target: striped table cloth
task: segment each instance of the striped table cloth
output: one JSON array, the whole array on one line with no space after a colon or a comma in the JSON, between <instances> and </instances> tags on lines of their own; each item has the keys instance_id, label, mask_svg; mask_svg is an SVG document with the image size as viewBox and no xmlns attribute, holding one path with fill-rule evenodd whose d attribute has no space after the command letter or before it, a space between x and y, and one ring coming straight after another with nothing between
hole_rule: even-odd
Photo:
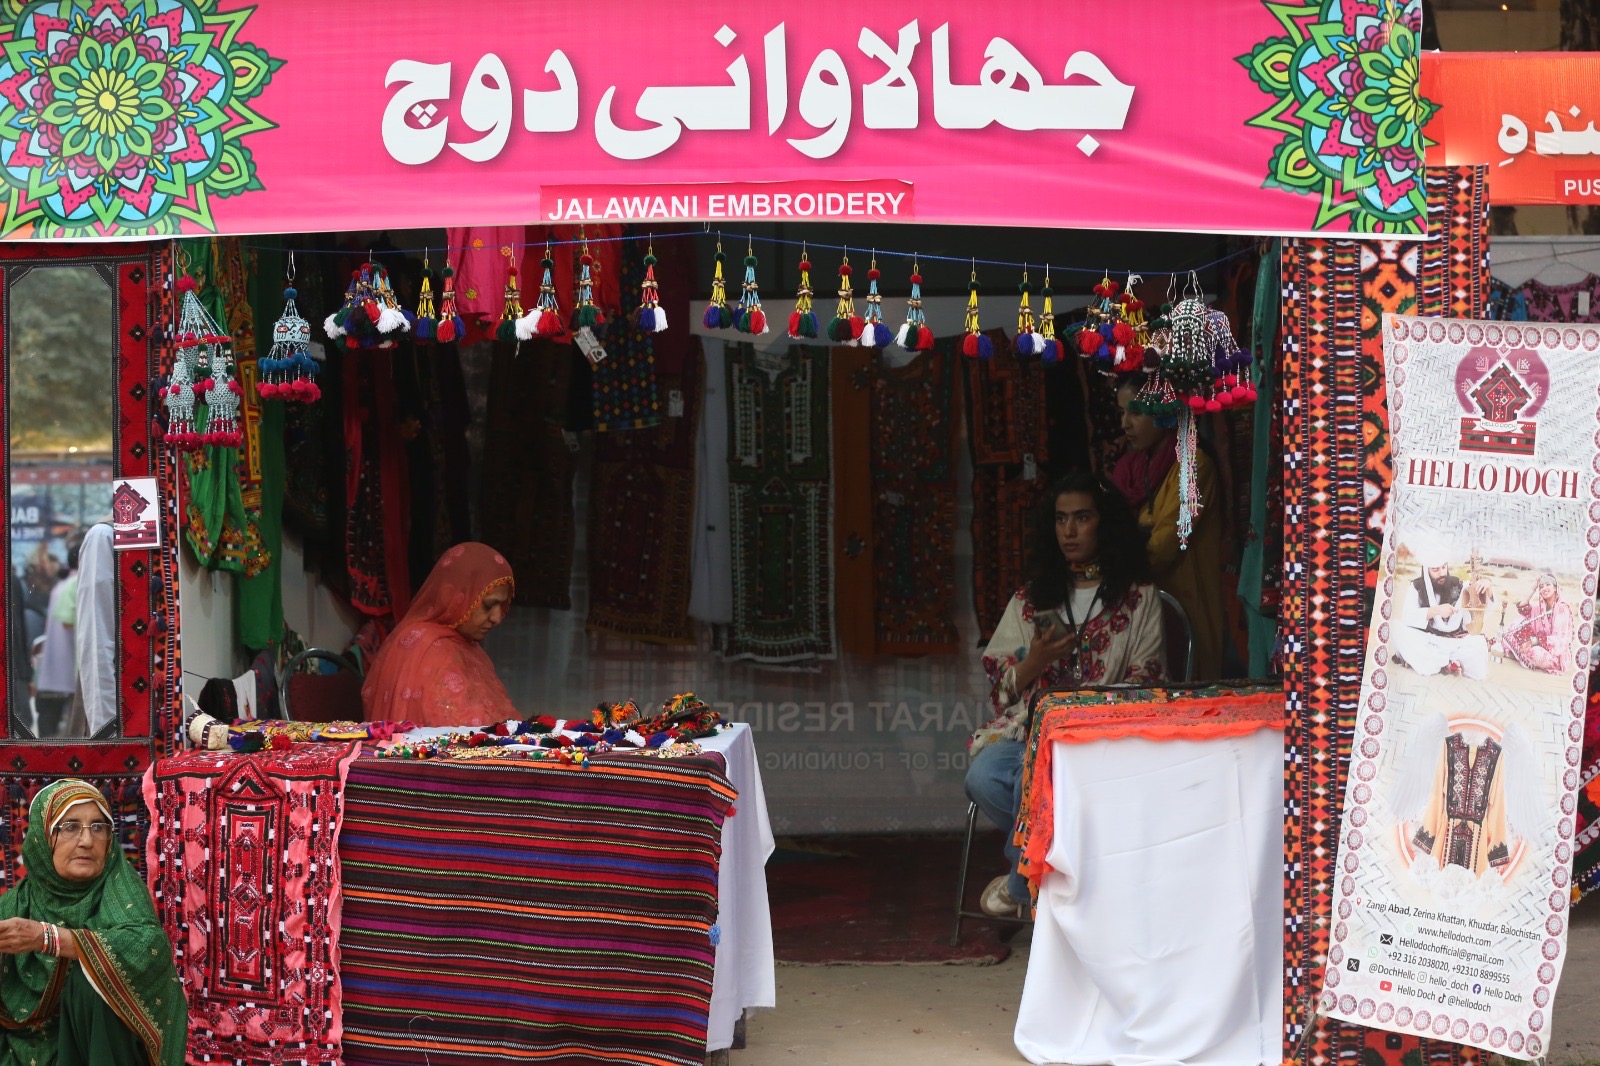
<instances>
[{"instance_id":1,"label":"striped table cloth","mask_svg":"<svg viewBox=\"0 0 1600 1066\"><path fill-rule=\"evenodd\" d=\"M598 757L584 770L508 760L426 761L362 758L350 769L341 850L345 897L342 942L345 1060L351 1066L410 1066L427 1060L437 1066L495 1062L703 1064L713 970L721 828L735 798L720 754L668 760L631 755Z\"/></svg>"}]
</instances>

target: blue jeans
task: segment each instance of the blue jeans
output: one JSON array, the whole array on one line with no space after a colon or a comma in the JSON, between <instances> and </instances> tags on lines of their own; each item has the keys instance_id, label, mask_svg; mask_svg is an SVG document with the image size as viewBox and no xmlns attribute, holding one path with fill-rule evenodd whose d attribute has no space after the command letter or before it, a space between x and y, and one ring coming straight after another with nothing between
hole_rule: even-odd
<instances>
[{"instance_id":1,"label":"blue jeans","mask_svg":"<svg viewBox=\"0 0 1600 1066\"><path fill-rule=\"evenodd\" d=\"M1017 870L1021 853L1012 840L1022 794L1022 774L1025 746L1022 741L1000 739L988 742L971 761L965 780L965 792L991 821L1005 832L1004 852L1010 871L1006 889L1013 901L1021 903L1028 899L1028 882Z\"/></svg>"}]
</instances>

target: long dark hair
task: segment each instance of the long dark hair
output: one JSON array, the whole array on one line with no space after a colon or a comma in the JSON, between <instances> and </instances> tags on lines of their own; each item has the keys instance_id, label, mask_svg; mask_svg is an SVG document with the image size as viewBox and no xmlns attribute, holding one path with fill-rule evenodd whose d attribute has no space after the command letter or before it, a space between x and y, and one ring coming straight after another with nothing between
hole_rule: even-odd
<instances>
[{"instance_id":1,"label":"long dark hair","mask_svg":"<svg viewBox=\"0 0 1600 1066\"><path fill-rule=\"evenodd\" d=\"M1101 569L1102 601L1109 606L1120 604L1133 585L1148 581L1149 569L1146 553L1147 536L1119 491L1101 477L1083 470L1067 474L1051 486L1038 506L1033 525L1027 573L1026 596L1035 610L1053 610L1065 604L1074 586L1071 571L1058 543L1055 526L1056 502L1065 493L1080 493L1089 495L1099 516L1097 560Z\"/></svg>"}]
</instances>

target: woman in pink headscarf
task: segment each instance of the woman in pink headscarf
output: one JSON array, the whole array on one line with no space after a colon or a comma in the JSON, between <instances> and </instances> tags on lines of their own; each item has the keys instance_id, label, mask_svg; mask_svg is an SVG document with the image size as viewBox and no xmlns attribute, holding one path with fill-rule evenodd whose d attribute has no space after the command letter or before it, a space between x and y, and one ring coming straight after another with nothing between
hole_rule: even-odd
<instances>
[{"instance_id":1,"label":"woman in pink headscarf","mask_svg":"<svg viewBox=\"0 0 1600 1066\"><path fill-rule=\"evenodd\" d=\"M481 542L455 545L440 558L406 614L377 654L361 692L367 721L409 721L420 726L487 725L519 716L480 641L507 616L514 591L513 572L503 556Z\"/></svg>"},{"instance_id":2,"label":"woman in pink headscarf","mask_svg":"<svg viewBox=\"0 0 1600 1066\"><path fill-rule=\"evenodd\" d=\"M1546 573L1538 578L1534 589L1525 601L1516 605L1522 619L1501 634L1499 644L1524 668L1554 674L1566 673L1573 668L1573 617L1570 605L1561 598L1559 585L1554 574Z\"/></svg>"}]
</instances>

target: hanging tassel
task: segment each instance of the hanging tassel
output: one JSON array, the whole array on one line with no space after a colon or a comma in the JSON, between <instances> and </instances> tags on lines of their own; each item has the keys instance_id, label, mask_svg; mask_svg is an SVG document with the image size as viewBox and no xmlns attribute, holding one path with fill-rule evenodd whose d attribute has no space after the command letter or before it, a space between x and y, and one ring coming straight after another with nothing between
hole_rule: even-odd
<instances>
[{"instance_id":1,"label":"hanging tassel","mask_svg":"<svg viewBox=\"0 0 1600 1066\"><path fill-rule=\"evenodd\" d=\"M1040 359L1047 364L1055 364L1061 361L1063 351L1061 343L1056 336L1053 306L1053 291L1047 266L1044 284L1041 290L1042 305L1038 326L1041 342Z\"/></svg>"},{"instance_id":2,"label":"hanging tassel","mask_svg":"<svg viewBox=\"0 0 1600 1066\"><path fill-rule=\"evenodd\" d=\"M727 306L726 287L724 272L725 257L719 236L716 248L714 274L710 301L703 317L703 323L708 329L727 329L733 325L733 316Z\"/></svg>"},{"instance_id":3,"label":"hanging tassel","mask_svg":"<svg viewBox=\"0 0 1600 1066\"><path fill-rule=\"evenodd\" d=\"M1194 522L1203 509L1203 502L1200 498L1198 487L1197 465L1198 445L1195 420L1190 410L1182 409L1179 413L1177 449L1177 462L1179 474L1179 508L1177 520L1177 532L1180 550L1186 550L1193 531Z\"/></svg>"},{"instance_id":4,"label":"hanging tassel","mask_svg":"<svg viewBox=\"0 0 1600 1066\"><path fill-rule=\"evenodd\" d=\"M534 334L523 322L524 314L521 299L518 271L513 258L508 254L502 313L495 335L497 340L507 343L515 343L522 340L531 340Z\"/></svg>"},{"instance_id":5,"label":"hanging tassel","mask_svg":"<svg viewBox=\"0 0 1600 1066\"><path fill-rule=\"evenodd\" d=\"M815 339L818 335L818 326L816 316L813 310L813 295L809 275L812 265L803 248L799 265L800 280L796 295L795 307L789 318L788 336L793 339Z\"/></svg>"},{"instance_id":6,"label":"hanging tassel","mask_svg":"<svg viewBox=\"0 0 1600 1066\"><path fill-rule=\"evenodd\" d=\"M641 286L641 305L637 315L639 329L646 333L658 333L667 330L666 314L659 304L659 291L655 271L657 260L653 253L653 244L647 244L647 254L644 259L645 273Z\"/></svg>"},{"instance_id":7,"label":"hanging tassel","mask_svg":"<svg viewBox=\"0 0 1600 1066\"><path fill-rule=\"evenodd\" d=\"M1030 302L1032 289L1025 266L1023 281L1018 286L1020 297L1018 312L1018 324L1014 344L1014 352L1019 357L1037 357L1043 355L1043 339L1037 331L1033 312Z\"/></svg>"},{"instance_id":8,"label":"hanging tassel","mask_svg":"<svg viewBox=\"0 0 1600 1066\"><path fill-rule=\"evenodd\" d=\"M208 445L235 446L242 442L239 417L241 389L231 376L231 361L228 354L231 339L200 304L193 278L181 277L174 285L180 296L179 318L174 331L174 366L167 383L157 392L166 410L168 424L162 439L179 451L194 451ZM208 407L204 430L200 430L200 404Z\"/></svg>"},{"instance_id":9,"label":"hanging tassel","mask_svg":"<svg viewBox=\"0 0 1600 1066\"><path fill-rule=\"evenodd\" d=\"M861 338L865 328L865 319L855 312L851 280L852 270L846 253L838 270L840 282L836 312L827 329L827 336L836 343L848 346L856 346L861 343Z\"/></svg>"},{"instance_id":10,"label":"hanging tassel","mask_svg":"<svg viewBox=\"0 0 1600 1066\"><path fill-rule=\"evenodd\" d=\"M573 333L583 328L598 336L603 333L606 322L603 312L594 302L594 274L599 268L594 256L590 252L583 232L580 228L581 251L579 261L580 269L577 281L577 291L571 326Z\"/></svg>"},{"instance_id":11,"label":"hanging tassel","mask_svg":"<svg viewBox=\"0 0 1600 1066\"><path fill-rule=\"evenodd\" d=\"M411 317L401 306L390 282L387 269L375 263L373 269L372 301L379 310L374 321L378 333L384 335L409 331L411 327ZM397 342L391 338L385 337L376 346L380 348L394 348Z\"/></svg>"},{"instance_id":12,"label":"hanging tassel","mask_svg":"<svg viewBox=\"0 0 1600 1066\"><path fill-rule=\"evenodd\" d=\"M310 325L299 313L296 305L297 291L292 285L284 289L285 306L281 317L274 323L271 346L267 354L259 358L257 393L263 400L278 400L292 402L312 402L320 398L321 391L314 379L320 367L310 353Z\"/></svg>"},{"instance_id":13,"label":"hanging tassel","mask_svg":"<svg viewBox=\"0 0 1600 1066\"><path fill-rule=\"evenodd\" d=\"M747 254L744 260L745 271L742 286L742 292L734 322L734 328L739 332L754 336L763 335L769 332L769 326L762 306L756 274L758 260L753 251L753 247L747 243Z\"/></svg>"},{"instance_id":14,"label":"hanging tassel","mask_svg":"<svg viewBox=\"0 0 1600 1066\"><path fill-rule=\"evenodd\" d=\"M541 263L542 277L536 306L523 317L523 328L530 338L537 337L548 338L558 336L564 331L563 318L553 281L554 262L548 242Z\"/></svg>"},{"instance_id":15,"label":"hanging tassel","mask_svg":"<svg viewBox=\"0 0 1600 1066\"><path fill-rule=\"evenodd\" d=\"M876 267L875 252L868 273L869 288L866 300L866 312L859 342L861 346L883 348L887 346L895 340L895 336L883 322L882 313L882 299L879 289L880 270Z\"/></svg>"},{"instance_id":16,"label":"hanging tassel","mask_svg":"<svg viewBox=\"0 0 1600 1066\"><path fill-rule=\"evenodd\" d=\"M418 343L432 343L437 335L438 315L436 310L432 285L432 275L426 251L425 252L420 282L417 308L413 316L413 335Z\"/></svg>"},{"instance_id":17,"label":"hanging tassel","mask_svg":"<svg viewBox=\"0 0 1600 1066\"><path fill-rule=\"evenodd\" d=\"M990 359L993 355L992 341L982 333L979 321L979 289L974 262L969 282L969 298L965 314L965 336L963 340L963 354L973 358Z\"/></svg>"},{"instance_id":18,"label":"hanging tassel","mask_svg":"<svg viewBox=\"0 0 1600 1066\"><path fill-rule=\"evenodd\" d=\"M896 335L895 342L904 349L911 351L930 350L933 344L932 331L926 326L921 288L923 280L914 256L912 273L910 277L910 293L908 297L906 320Z\"/></svg>"},{"instance_id":19,"label":"hanging tassel","mask_svg":"<svg viewBox=\"0 0 1600 1066\"><path fill-rule=\"evenodd\" d=\"M447 258L445 267L440 273L441 291L435 335L439 343L451 343L462 339L465 334L465 324L457 309L454 278L454 271Z\"/></svg>"}]
</instances>

